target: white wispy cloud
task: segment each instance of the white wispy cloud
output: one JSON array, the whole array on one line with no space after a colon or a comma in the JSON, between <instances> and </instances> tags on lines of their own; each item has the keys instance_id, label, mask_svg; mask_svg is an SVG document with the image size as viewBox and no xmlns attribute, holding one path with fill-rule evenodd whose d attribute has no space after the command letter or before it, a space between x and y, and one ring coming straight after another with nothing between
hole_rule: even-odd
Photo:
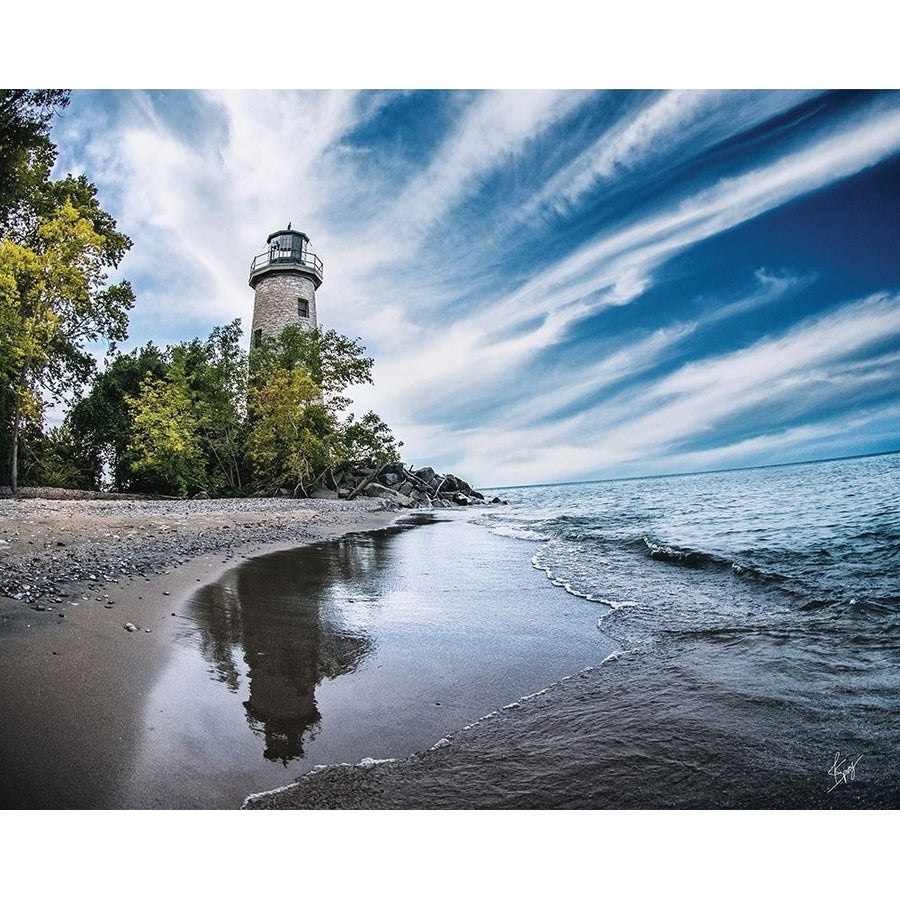
<instances>
[{"instance_id":1,"label":"white wispy cloud","mask_svg":"<svg viewBox=\"0 0 900 900\"><path fill-rule=\"evenodd\" d=\"M666 159L667 165L692 153L698 144L712 146L772 118L810 97L812 92L728 92L708 90L673 90L655 96L623 119L617 119L571 162L555 174L542 189L531 198L518 216L523 220L546 209L565 216L600 184L614 180L630 170Z\"/></svg>"},{"instance_id":2,"label":"white wispy cloud","mask_svg":"<svg viewBox=\"0 0 900 900\"><path fill-rule=\"evenodd\" d=\"M682 201L646 217L632 225L603 234L535 276L528 283L502 300L497 315L515 321L524 315L573 304L577 316L583 312L582 300L591 295L590 308L623 304L641 295L652 282L654 270L676 253L800 197L848 177L900 151L900 109L894 107L874 119L855 124L766 165L721 180Z\"/></svg>"},{"instance_id":3,"label":"white wispy cloud","mask_svg":"<svg viewBox=\"0 0 900 900\"><path fill-rule=\"evenodd\" d=\"M639 465L648 471L662 463L723 460L747 462L752 451L786 446L791 434L796 439L840 434L846 415L816 426L791 425L791 420L816 411L838 410L854 397L871 396L874 383L889 389L900 377L900 354L894 349L900 341L900 295L879 294L845 305L830 314L805 321L778 337L762 339L747 348L684 365L671 374L645 382L558 422L522 427L482 428L466 451L472 467L488 473L487 482L500 482L505 471L511 482L522 481L532 463L541 471L554 471L562 464L552 453L557 449L568 465L570 475L587 476L626 464ZM768 415L769 429L781 436L730 442L724 424L772 407L782 407L782 417ZM712 434L722 428L717 449L684 453L679 446Z\"/></svg>"}]
</instances>

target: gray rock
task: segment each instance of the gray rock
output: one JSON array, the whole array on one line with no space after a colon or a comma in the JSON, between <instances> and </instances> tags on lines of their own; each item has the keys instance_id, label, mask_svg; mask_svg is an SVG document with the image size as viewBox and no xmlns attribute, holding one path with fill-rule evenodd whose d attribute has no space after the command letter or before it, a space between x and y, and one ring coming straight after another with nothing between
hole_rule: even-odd
<instances>
[{"instance_id":1,"label":"gray rock","mask_svg":"<svg viewBox=\"0 0 900 900\"><path fill-rule=\"evenodd\" d=\"M404 464L398 461L399 462L390 463L384 466L382 470L382 475L395 475L398 483L404 480L406 476L406 470Z\"/></svg>"},{"instance_id":2,"label":"gray rock","mask_svg":"<svg viewBox=\"0 0 900 900\"><path fill-rule=\"evenodd\" d=\"M373 481L364 489L363 493L369 497L387 500L396 505L403 508L411 508L414 502L408 497L390 488Z\"/></svg>"}]
</instances>

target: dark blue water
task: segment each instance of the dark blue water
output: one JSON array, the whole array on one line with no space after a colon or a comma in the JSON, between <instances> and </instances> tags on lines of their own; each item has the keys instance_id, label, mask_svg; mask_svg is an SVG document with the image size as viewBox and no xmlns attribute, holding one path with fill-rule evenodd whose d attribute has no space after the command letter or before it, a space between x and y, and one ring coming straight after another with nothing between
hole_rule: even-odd
<instances>
[{"instance_id":1,"label":"dark blue water","mask_svg":"<svg viewBox=\"0 0 900 900\"><path fill-rule=\"evenodd\" d=\"M398 764L380 766L350 775L335 770L314 776L297 792L297 802L325 806L336 796L346 805L394 807L619 808L896 808L900 799L900 454L724 473L504 490L509 505L472 518L471 526L507 538L505 553L530 558L534 577L508 586L509 591L527 591L539 581L595 610L591 625L620 649L618 655L471 729L452 735L445 746Z\"/></svg>"}]
</instances>

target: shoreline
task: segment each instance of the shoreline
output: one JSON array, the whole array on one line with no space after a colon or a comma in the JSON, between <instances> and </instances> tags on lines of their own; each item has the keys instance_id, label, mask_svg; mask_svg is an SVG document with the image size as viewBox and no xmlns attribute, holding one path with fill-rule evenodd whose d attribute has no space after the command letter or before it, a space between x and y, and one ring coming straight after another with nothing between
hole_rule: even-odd
<instances>
[{"instance_id":1,"label":"shoreline","mask_svg":"<svg viewBox=\"0 0 900 900\"><path fill-rule=\"evenodd\" d=\"M86 500L0 499L0 630L23 606L36 608L68 599L79 590L93 590L97 585L126 579L156 577L204 554L225 554L229 561L278 545L297 546L315 541L333 539L349 533L387 527L407 512L387 502L365 498L353 501L305 499L257 498L206 500Z\"/></svg>"},{"instance_id":2,"label":"shoreline","mask_svg":"<svg viewBox=\"0 0 900 900\"><path fill-rule=\"evenodd\" d=\"M109 501L5 499L0 500L0 677L4 684L0 712L4 725L0 739L0 807L5 809L116 808L114 782L136 758L138 725L145 699L173 651L173 634L189 598L202 586L249 557L391 527L407 513L378 500L345 501L266 499L190 501Z\"/></svg>"}]
</instances>

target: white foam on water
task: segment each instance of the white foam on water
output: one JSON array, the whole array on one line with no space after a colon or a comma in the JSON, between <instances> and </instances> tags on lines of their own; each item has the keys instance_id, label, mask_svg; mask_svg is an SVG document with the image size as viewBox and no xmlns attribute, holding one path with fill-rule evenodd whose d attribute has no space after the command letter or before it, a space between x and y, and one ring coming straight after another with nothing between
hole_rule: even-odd
<instances>
[{"instance_id":1,"label":"white foam on water","mask_svg":"<svg viewBox=\"0 0 900 900\"><path fill-rule=\"evenodd\" d=\"M371 768L380 764L396 762L399 761L395 758L377 759L366 757L356 764L356 767L363 768Z\"/></svg>"},{"instance_id":2,"label":"white foam on water","mask_svg":"<svg viewBox=\"0 0 900 900\"><path fill-rule=\"evenodd\" d=\"M499 524L490 524L490 531L498 536L533 542L545 543L550 539L546 536L526 528Z\"/></svg>"}]
</instances>

